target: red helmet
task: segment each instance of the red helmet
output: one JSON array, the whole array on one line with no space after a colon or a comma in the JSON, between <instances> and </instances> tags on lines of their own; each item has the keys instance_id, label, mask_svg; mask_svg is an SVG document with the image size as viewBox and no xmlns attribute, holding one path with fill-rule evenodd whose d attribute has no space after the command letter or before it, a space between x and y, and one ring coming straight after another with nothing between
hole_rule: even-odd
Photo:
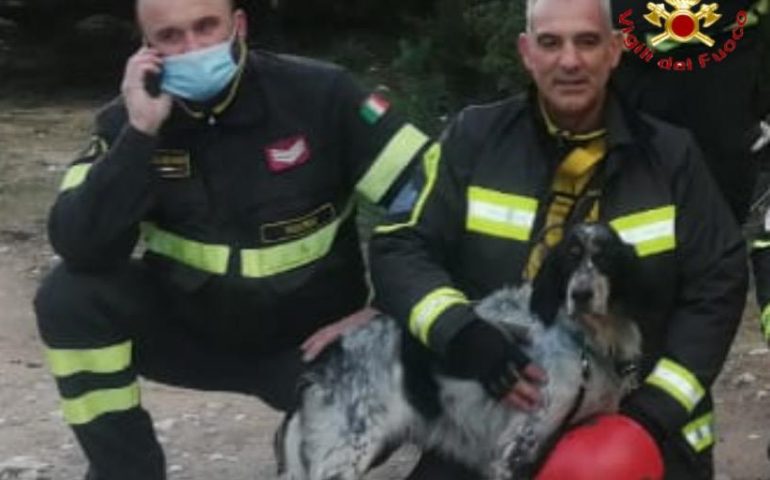
<instances>
[{"instance_id":1,"label":"red helmet","mask_svg":"<svg viewBox=\"0 0 770 480\"><path fill-rule=\"evenodd\" d=\"M664 467L661 453L656 443L644 428L628 417L617 414L598 417L567 432L558 442L549 455L535 480L661 480L664 474Z\"/></svg>"}]
</instances>

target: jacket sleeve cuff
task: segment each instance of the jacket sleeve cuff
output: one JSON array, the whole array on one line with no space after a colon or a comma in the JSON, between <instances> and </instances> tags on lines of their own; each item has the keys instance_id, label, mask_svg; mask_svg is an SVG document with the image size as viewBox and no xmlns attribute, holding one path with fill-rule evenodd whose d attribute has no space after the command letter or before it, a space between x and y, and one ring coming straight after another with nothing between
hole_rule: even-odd
<instances>
[{"instance_id":1,"label":"jacket sleeve cuff","mask_svg":"<svg viewBox=\"0 0 770 480\"><path fill-rule=\"evenodd\" d=\"M428 343L431 349L441 355L446 353L448 345L461 330L477 318L471 307L466 304L458 304L452 306L442 313L440 317L430 332L428 338Z\"/></svg>"},{"instance_id":2,"label":"jacket sleeve cuff","mask_svg":"<svg viewBox=\"0 0 770 480\"><path fill-rule=\"evenodd\" d=\"M636 420L646 428L654 438L660 441L667 437L678 434L684 426L690 417L688 412L678 401L662 390L652 385L643 385L625 398L621 405L621 412Z\"/></svg>"}]
</instances>

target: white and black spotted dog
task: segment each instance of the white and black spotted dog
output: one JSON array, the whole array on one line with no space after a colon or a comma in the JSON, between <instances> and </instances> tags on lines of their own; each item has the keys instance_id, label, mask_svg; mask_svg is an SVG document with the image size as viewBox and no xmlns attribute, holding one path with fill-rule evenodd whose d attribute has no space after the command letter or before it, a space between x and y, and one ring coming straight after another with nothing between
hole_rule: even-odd
<instances>
[{"instance_id":1,"label":"white and black spotted dog","mask_svg":"<svg viewBox=\"0 0 770 480\"><path fill-rule=\"evenodd\" d=\"M624 265L635 256L632 247L622 243L617 234L604 224L579 224L547 259L533 287L505 288L483 299L475 308L479 316L520 341L526 353L547 372L549 380L543 387L543 406L530 414L495 401L477 381L452 377L442 371L440 360L415 341L392 319L383 315L345 335L312 365L305 380L298 409L286 419L275 440L280 473L285 480L353 480L362 478L372 465L405 442L443 453L495 480L526 477L528 471L565 427L600 413L616 411L621 397L635 385L635 375L625 370L640 357L641 339L637 326L618 310L622 305Z\"/></svg>"}]
</instances>

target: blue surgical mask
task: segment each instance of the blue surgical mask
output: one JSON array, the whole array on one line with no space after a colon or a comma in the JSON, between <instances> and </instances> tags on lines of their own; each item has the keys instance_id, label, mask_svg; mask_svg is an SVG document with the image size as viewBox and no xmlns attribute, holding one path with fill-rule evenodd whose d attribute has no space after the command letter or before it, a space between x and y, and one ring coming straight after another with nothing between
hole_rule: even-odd
<instances>
[{"instance_id":1,"label":"blue surgical mask","mask_svg":"<svg viewBox=\"0 0 770 480\"><path fill-rule=\"evenodd\" d=\"M233 78L238 70L238 66L233 58L231 50L235 33L231 39L209 47L177 55L168 56L163 59L163 71L161 85L162 90L174 96L197 102L201 102L211 99L223 90Z\"/></svg>"}]
</instances>

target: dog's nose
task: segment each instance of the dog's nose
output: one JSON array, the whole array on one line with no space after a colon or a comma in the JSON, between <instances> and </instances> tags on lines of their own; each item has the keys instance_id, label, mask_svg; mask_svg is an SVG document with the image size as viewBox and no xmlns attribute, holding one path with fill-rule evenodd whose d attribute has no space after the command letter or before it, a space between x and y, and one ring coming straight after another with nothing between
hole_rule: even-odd
<instances>
[{"instance_id":1,"label":"dog's nose","mask_svg":"<svg viewBox=\"0 0 770 480\"><path fill-rule=\"evenodd\" d=\"M587 303L591 301L593 296L593 290L586 288L579 288L573 290L571 294L573 301L577 304L583 304Z\"/></svg>"}]
</instances>

